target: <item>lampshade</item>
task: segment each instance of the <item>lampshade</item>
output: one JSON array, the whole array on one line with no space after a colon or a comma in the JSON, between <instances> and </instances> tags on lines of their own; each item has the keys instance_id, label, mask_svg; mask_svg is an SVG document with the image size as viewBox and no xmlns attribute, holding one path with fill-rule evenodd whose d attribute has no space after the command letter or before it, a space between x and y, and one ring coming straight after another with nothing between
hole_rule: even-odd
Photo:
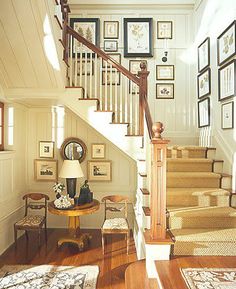
<instances>
[{"instance_id":1,"label":"lampshade","mask_svg":"<svg viewBox=\"0 0 236 289\"><path fill-rule=\"evenodd\" d=\"M82 178L84 175L81 168L80 164L78 160L64 160L62 167L60 171L59 176L61 178Z\"/></svg>"}]
</instances>

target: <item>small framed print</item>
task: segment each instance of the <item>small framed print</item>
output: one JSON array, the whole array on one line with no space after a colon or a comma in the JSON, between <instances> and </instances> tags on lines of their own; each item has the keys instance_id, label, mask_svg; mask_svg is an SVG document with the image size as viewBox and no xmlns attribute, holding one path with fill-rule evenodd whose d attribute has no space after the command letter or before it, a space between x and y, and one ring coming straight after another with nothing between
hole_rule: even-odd
<instances>
[{"instance_id":1,"label":"small framed print","mask_svg":"<svg viewBox=\"0 0 236 289\"><path fill-rule=\"evenodd\" d=\"M134 74L137 75L139 71L141 71L140 65L141 63L145 63L147 68L147 60L129 60L129 71Z\"/></svg>"},{"instance_id":2,"label":"small framed print","mask_svg":"<svg viewBox=\"0 0 236 289\"><path fill-rule=\"evenodd\" d=\"M232 97L236 95L236 60L233 60L227 63L219 69L218 74L219 94L219 101L224 100L228 98Z\"/></svg>"},{"instance_id":3,"label":"small framed print","mask_svg":"<svg viewBox=\"0 0 236 289\"><path fill-rule=\"evenodd\" d=\"M105 40L104 43L104 51L109 52L117 52L118 50L118 42L113 40Z\"/></svg>"},{"instance_id":4,"label":"small framed print","mask_svg":"<svg viewBox=\"0 0 236 289\"><path fill-rule=\"evenodd\" d=\"M221 125L222 129L232 129L234 126L234 102L233 101L226 103L222 104L221 109Z\"/></svg>"},{"instance_id":5,"label":"small framed print","mask_svg":"<svg viewBox=\"0 0 236 289\"><path fill-rule=\"evenodd\" d=\"M35 169L34 173L36 182L37 181L46 181L50 182L50 181L54 182L57 181L57 161L55 160L45 160L38 159L34 160Z\"/></svg>"},{"instance_id":6,"label":"small framed print","mask_svg":"<svg viewBox=\"0 0 236 289\"><path fill-rule=\"evenodd\" d=\"M173 24L172 21L157 21L157 38L160 39L172 39L173 35L172 36L173 32L172 34L173 26L172 28Z\"/></svg>"},{"instance_id":7,"label":"small framed print","mask_svg":"<svg viewBox=\"0 0 236 289\"><path fill-rule=\"evenodd\" d=\"M217 39L217 56L218 64L219 66L226 62L226 61L232 57L236 54L236 20L234 20L222 33Z\"/></svg>"},{"instance_id":8,"label":"small framed print","mask_svg":"<svg viewBox=\"0 0 236 289\"><path fill-rule=\"evenodd\" d=\"M156 80L174 80L174 65L156 65Z\"/></svg>"},{"instance_id":9,"label":"small framed print","mask_svg":"<svg viewBox=\"0 0 236 289\"><path fill-rule=\"evenodd\" d=\"M121 62L121 54L117 53L112 53L114 54L106 54L115 60L116 62L120 64ZM102 61L102 68L105 68L106 67L106 60L105 62L103 58ZM107 65L109 68L109 60L107 63L108 65Z\"/></svg>"},{"instance_id":10,"label":"small framed print","mask_svg":"<svg viewBox=\"0 0 236 289\"><path fill-rule=\"evenodd\" d=\"M105 157L105 144L92 144L92 158L95 159L104 159Z\"/></svg>"},{"instance_id":11,"label":"small framed print","mask_svg":"<svg viewBox=\"0 0 236 289\"><path fill-rule=\"evenodd\" d=\"M88 59L86 60L79 60L77 63L77 69L75 66L75 70L78 70L77 75L80 76L80 70L82 70L82 75L88 75L86 76L93 75L94 73L94 64L93 60ZM75 64L76 66L76 63Z\"/></svg>"},{"instance_id":12,"label":"small framed print","mask_svg":"<svg viewBox=\"0 0 236 289\"><path fill-rule=\"evenodd\" d=\"M199 99L208 95L211 93L211 72L209 67L208 69L203 72L202 73L198 75L197 80L198 93L198 97Z\"/></svg>"},{"instance_id":13,"label":"small framed print","mask_svg":"<svg viewBox=\"0 0 236 289\"><path fill-rule=\"evenodd\" d=\"M210 125L210 98L208 97L204 99L199 101L198 104L198 126L199 128L206 127Z\"/></svg>"},{"instance_id":14,"label":"small framed print","mask_svg":"<svg viewBox=\"0 0 236 289\"><path fill-rule=\"evenodd\" d=\"M210 39L208 36L198 47L198 72L202 72L204 69L210 65Z\"/></svg>"},{"instance_id":15,"label":"small framed print","mask_svg":"<svg viewBox=\"0 0 236 289\"><path fill-rule=\"evenodd\" d=\"M114 71L102 71L102 85L120 85L120 72Z\"/></svg>"},{"instance_id":16,"label":"small framed print","mask_svg":"<svg viewBox=\"0 0 236 289\"><path fill-rule=\"evenodd\" d=\"M174 99L174 84L172 83L157 83L156 86L156 99Z\"/></svg>"},{"instance_id":17,"label":"small framed print","mask_svg":"<svg viewBox=\"0 0 236 289\"><path fill-rule=\"evenodd\" d=\"M119 37L119 22L117 21L104 21L104 39L118 39Z\"/></svg>"},{"instance_id":18,"label":"small framed print","mask_svg":"<svg viewBox=\"0 0 236 289\"><path fill-rule=\"evenodd\" d=\"M53 158L54 156L54 142L52 141L40 141L39 144L39 157L42 158Z\"/></svg>"},{"instance_id":19,"label":"small framed print","mask_svg":"<svg viewBox=\"0 0 236 289\"><path fill-rule=\"evenodd\" d=\"M88 180L89 181L111 181L112 179L112 165L111 161L88 161L88 167L87 165L88 171L88 176L87 174Z\"/></svg>"}]
</instances>

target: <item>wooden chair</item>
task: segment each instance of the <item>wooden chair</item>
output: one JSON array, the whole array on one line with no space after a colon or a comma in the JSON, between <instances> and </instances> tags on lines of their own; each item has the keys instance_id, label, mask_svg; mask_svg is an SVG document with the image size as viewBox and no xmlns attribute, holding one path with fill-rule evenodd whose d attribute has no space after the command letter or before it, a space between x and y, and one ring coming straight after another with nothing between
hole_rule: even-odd
<instances>
[{"instance_id":1,"label":"wooden chair","mask_svg":"<svg viewBox=\"0 0 236 289\"><path fill-rule=\"evenodd\" d=\"M104 235L107 234L124 234L126 235L127 247L127 254L130 254L129 253L130 231L127 219L127 205L128 197L118 195L114 195L112 196L107 196L102 199L102 202L106 203L105 204L105 214L104 221L103 225L101 229L102 239L102 243L103 255L105 251L104 244ZM107 219L107 211L114 212L120 212L124 211L124 218L117 218ZM119 208L116 206L121 202L123 206Z\"/></svg>"},{"instance_id":2,"label":"wooden chair","mask_svg":"<svg viewBox=\"0 0 236 289\"><path fill-rule=\"evenodd\" d=\"M26 235L27 241L28 239L28 231L33 231L38 230L38 235L39 245L40 247L41 241L41 232L44 225L45 234L45 238L47 242L47 227L46 223L47 219L47 202L50 198L46 195L41 193L30 193L23 196L23 200L25 200L25 216L14 224L14 228L15 246L17 246L17 230L24 230ZM32 215L28 214L28 209L37 210L45 209L44 210L44 215ZM44 201L42 202L37 202L41 200L44 199Z\"/></svg>"}]
</instances>

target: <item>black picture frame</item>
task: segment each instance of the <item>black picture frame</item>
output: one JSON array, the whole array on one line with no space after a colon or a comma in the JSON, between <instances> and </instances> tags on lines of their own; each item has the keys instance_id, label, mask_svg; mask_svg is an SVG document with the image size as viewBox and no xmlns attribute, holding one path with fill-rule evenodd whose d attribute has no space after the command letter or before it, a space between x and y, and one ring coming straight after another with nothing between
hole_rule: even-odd
<instances>
[{"instance_id":1,"label":"black picture frame","mask_svg":"<svg viewBox=\"0 0 236 289\"><path fill-rule=\"evenodd\" d=\"M209 65L210 67L210 39L208 36L198 47L198 71L199 73L206 69ZM203 47L206 52L204 53L207 53L206 60L206 64L202 66L201 65L202 57L202 53ZM207 48L205 50L205 46L206 44Z\"/></svg>"},{"instance_id":2,"label":"black picture frame","mask_svg":"<svg viewBox=\"0 0 236 289\"><path fill-rule=\"evenodd\" d=\"M210 98L208 97L203 99L199 101L198 102L198 128L201 128L210 126ZM207 111L204 111L205 110Z\"/></svg>"},{"instance_id":3,"label":"black picture frame","mask_svg":"<svg viewBox=\"0 0 236 289\"><path fill-rule=\"evenodd\" d=\"M197 76L197 87L198 99L201 99L206 96L211 94L211 70L212 69L208 68L206 69L201 73ZM208 88L204 94L201 94L201 90L200 87L201 83L203 86L206 82L208 78ZM204 80L204 75L208 76L207 77L206 79L206 76Z\"/></svg>"},{"instance_id":4,"label":"black picture frame","mask_svg":"<svg viewBox=\"0 0 236 289\"><path fill-rule=\"evenodd\" d=\"M218 73L218 100L220 101L228 99L232 97L236 96L236 59L234 59L232 60L221 67L219 68ZM233 78L232 85L233 85L232 92L231 94L227 95L222 95L221 91L222 87L221 78L222 80L222 75L224 71L227 67L231 66L231 64L234 70L234 73L231 74ZM227 87L229 87L229 80L227 80ZM226 76L230 74L226 72Z\"/></svg>"},{"instance_id":5,"label":"black picture frame","mask_svg":"<svg viewBox=\"0 0 236 289\"><path fill-rule=\"evenodd\" d=\"M174 80L175 78L175 66L173 65L158 65L160 64L156 65L156 80ZM159 75L159 70L162 68L170 69L171 73L171 75L169 78L168 76L162 77Z\"/></svg>"},{"instance_id":6,"label":"black picture frame","mask_svg":"<svg viewBox=\"0 0 236 289\"><path fill-rule=\"evenodd\" d=\"M153 57L153 19L151 18L124 18L124 57ZM143 22L143 24L148 24L148 35L145 36L149 39L145 41L145 38L141 39L141 41L139 42L135 33L131 33L133 32L127 27L133 23L135 23L136 27L138 22L140 28ZM143 53L142 51L141 47L138 47L138 45L145 45L145 44L149 45L143 49ZM142 29L145 29L144 25ZM145 34L142 34L142 38L143 36Z\"/></svg>"},{"instance_id":7,"label":"black picture frame","mask_svg":"<svg viewBox=\"0 0 236 289\"><path fill-rule=\"evenodd\" d=\"M109 52L117 52L118 50L118 41L114 40L104 40L104 51ZM107 45L108 44L112 45L111 46L108 50Z\"/></svg>"},{"instance_id":8,"label":"black picture frame","mask_svg":"<svg viewBox=\"0 0 236 289\"><path fill-rule=\"evenodd\" d=\"M157 39L172 39L173 37L173 21L157 21ZM161 24L165 24L170 26L170 28L169 33L165 33L164 31L164 35L162 35L161 30Z\"/></svg>"},{"instance_id":9,"label":"black picture frame","mask_svg":"<svg viewBox=\"0 0 236 289\"><path fill-rule=\"evenodd\" d=\"M234 127L234 102L232 101L225 103L221 105L221 128L225 130L228 129L233 129ZM228 112L224 112L224 108L227 106L229 106L229 110L228 113L229 113L228 117L230 120L229 124L227 126L224 122L224 120L225 114Z\"/></svg>"},{"instance_id":10,"label":"black picture frame","mask_svg":"<svg viewBox=\"0 0 236 289\"><path fill-rule=\"evenodd\" d=\"M174 83L156 83L156 99L174 99ZM160 94L158 93L160 90ZM162 88L162 90L159 89ZM168 90L169 88L169 92Z\"/></svg>"},{"instance_id":11,"label":"black picture frame","mask_svg":"<svg viewBox=\"0 0 236 289\"><path fill-rule=\"evenodd\" d=\"M104 21L103 26L103 38L106 39L119 39L119 21ZM109 34L107 30L107 26L105 26L109 23L114 24L116 26L116 30L114 34L114 35Z\"/></svg>"}]
</instances>

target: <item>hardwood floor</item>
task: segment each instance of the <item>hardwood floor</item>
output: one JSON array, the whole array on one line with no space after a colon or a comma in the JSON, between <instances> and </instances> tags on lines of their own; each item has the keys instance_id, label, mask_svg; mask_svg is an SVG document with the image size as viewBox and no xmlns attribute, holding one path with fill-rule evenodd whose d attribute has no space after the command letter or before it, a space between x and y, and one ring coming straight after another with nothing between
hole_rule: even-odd
<instances>
[{"instance_id":1,"label":"hardwood floor","mask_svg":"<svg viewBox=\"0 0 236 289\"><path fill-rule=\"evenodd\" d=\"M39 265L43 264L80 266L85 265L98 265L100 270L97 289L125 289L125 271L129 264L137 260L133 239L131 239L130 246L130 254L126 255L126 244L124 236L108 236L105 248L106 254L102 255L101 238L100 230L80 230L83 232L89 232L92 236L90 247L87 251L79 252L76 246L65 244L57 250L57 240L65 234L67 230L61 229L52 229L48 231L48 239L47 246L44 241L40 249L38 247L37 234L29 234L29 240L28 244L24 235L18 241L17 251L12 245L0 258L0 266L8 264L32 264Z\"/></svg>"}]
</instances>

